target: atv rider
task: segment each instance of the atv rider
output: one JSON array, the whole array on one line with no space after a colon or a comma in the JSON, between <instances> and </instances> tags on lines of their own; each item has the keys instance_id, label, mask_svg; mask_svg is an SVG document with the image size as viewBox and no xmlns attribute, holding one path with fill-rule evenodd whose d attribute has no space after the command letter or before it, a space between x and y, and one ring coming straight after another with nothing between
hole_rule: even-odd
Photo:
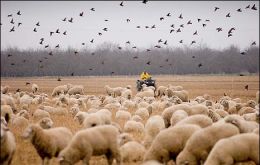
<instances>
[{"instance_id":1,"label":"atv rider","mask_svg":"<svg viewBox=\"0 0 260 165\"><path fill-rule=\"evenodd\" d=\"M150 78L152 77L149 75L150 74L145 71L143 71L140 76L142 81L146 80Z\"/></svg>"}]
</instances>

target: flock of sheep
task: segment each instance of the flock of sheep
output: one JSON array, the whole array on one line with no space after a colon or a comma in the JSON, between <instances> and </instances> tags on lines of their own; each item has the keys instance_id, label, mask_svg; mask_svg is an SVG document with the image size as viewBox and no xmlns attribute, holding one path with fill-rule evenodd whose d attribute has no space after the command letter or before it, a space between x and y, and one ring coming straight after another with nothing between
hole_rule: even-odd
<instances>
[{"instance_id":1,"label":"flock of sheep","mask_svg":"<svg viewBox=\"0 0 260 165\"><path fill-rule=\"evenodd\" d=\"M9 130L10 126L25 128L21 136L31 142L41 159L43 165L50 164L52 158L56 157L61 165L72 165L80 161L87 165L92 156L104 155L109 165L113 164L134 163L145 165L157 165L170 163L178 165L241 165L252 164L259 165L259 91L256 92L256 99L244 102L239 98L232 98L226 95L214 102L210 95L206 94L191 99L188 92L181 86L159 86L157 89L143 85L142 90L135 95L131 86L113 88L107 85L104 87L105 95L85 95L83 86L68 84L55 87L51 95L41 93L37 84L32 84L32 91L17 91L11 94L9 86L1 86L1 164L10 165L17 146L14 134ZM82 127L74 133L67 127L52 127L55 122L52 118L59 115L66 116Z\"/></svg>"}]
</instances>

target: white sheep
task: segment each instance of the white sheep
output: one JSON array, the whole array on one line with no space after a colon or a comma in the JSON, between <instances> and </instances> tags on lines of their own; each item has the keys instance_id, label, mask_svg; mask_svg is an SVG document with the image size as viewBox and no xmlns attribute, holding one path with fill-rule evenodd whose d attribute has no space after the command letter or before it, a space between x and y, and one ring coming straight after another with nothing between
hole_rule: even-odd
<instances>
[{"instance_id":1,"label":"white sheep","mask_svg":"<svg viewBox=\"0 0 260 165\"><path fill-rule=\"evenodd\" d=\"M106 92L108 95L109 96L113 96L114 94L114 92L113 87L112 89L109 85L105 85L104 87Z\"/></svg>"},{"instance_id":2,"label":"white sheep","mask_svg":"<svg viewBox=\"0 0 260 165\"><path fill-rule=\"evenodd\" d=\"M130 141L126 143L120 147L120 151L122 162L133 162L142 161L145 153L146 151L144 147L144 146L139 143L135 141Z\"/></svg>"},{"instance_id":3,"label":"white sheep","mask_svg":"<svg viewBox=\"0 0 260 165\"><path fill-rule=\"evenodd\" d=\"M97 156L105 154L108 160L108 165L112 165L113 161L114 157L115 158L118 165L121 163L121 158L119 148L119 146L117 142L117 138L119 134L117 129L113 126L109 125L102 125L104 126L99 126L79 131L75 134L69 144L65 149L60 152L59 157L58 155L60 165L70 164L74 164L78 162L79 160L83 160L84 165L85 164L89 164L89 159L90 161L91 156Z\"/></svg>"},{"instance_id":4,"label":"white sheep","mask_svg":"<svg viewBox=\"0 0 260 165\"><path fill-rule=\"evenodd\" d=\"M147 121L145 125L145 129L144 146L145 148L149 148L152 142L158 133L165 128L165 126L163 118L159 115L155 115L155 116L150 117Z\"/></svg>"},{"instance_id":5,"label":"white sheep","mask_svg":"<svg viewBox=\"0 0 260 165\"><path fill-rule=\"evenodd\" d=\"M229 115L224 118L224 120L226 123L230 123L236 126L237 126L240 131L240 133L247 133L252 132L255 128L259 128L259 124L253 121L249 121L243 120L245 119L241 116L237 115L233 114L235 115Z\"/></svg>"},{"instance_id":6,"label":"white sheep","mask_svg":"<svg viewBox=\"0 0 260 165\"><path fill-rule=\"evenodd\" d=\"M242 117L247 121L254 121L258 123L259 123L259 110L258 112L252 113L248 113L243 115Z\"/></svg>"},{"instance_id":7,"label":"white sheep","mask_svg":"<svg viewBox=\"0 0 260 165\"><path fill-rule=\"evenodd\" d=\"M236 162L241 162L250 160L254 161L255 164L259 164L259 135L257 135L253 133L244 133L227 138L219 140L215 145L211 151L204 164L205 165L217 165L221 164L230 165L234 164Z\"/></svg>"},{"instance_id":8,"label":"white sheep","mask_svg":"<svg viewBox=\"0 0 260 165\"><path fill-rule=\"evenodd\" d=\"M174 112L171 117L170 122L171 126L173 126L180 121L185 118L188 117L188 113L186 111L182 110L178 110Z\"/></svg>"},{"instance_id":9,"label":"white sheep","mask_svg":"<svg viewBox=\"0 0 260 165\"><path fill-rule=\"evenodd\" d=\"M133 115L131 118L131 120L138 122L142 122L144 120L138 115Z\"/></svg>"},{"instance_id":10,"label":"white sheep","mask_svg":"<svg viewBox=\"0 0 260 165\"><path fill-rule=\"evenodd\" d=\"M6 94L1 94L1 98L0 96L1 102L1 106L4 105L8 105L13 109L11 110L15 113L17 111L17 107L15 101L16 100L12 97Z\"/></svg>"},{"instance_id":11,"label":"white sheep","mask_svg":"<svg viewBox=\"0 0 260 165\"><path fill-rule=\"evenodd\" d=\"M83 123L83 127L86 128L94 127L97 126L107 124L111 124L111 115L106 112L107 111L100 111L102 110L99 111L95 113L91 113L85 116Z\"/></svg>"},{"instance_id":12,"label":"white sheep","mask_svg":"<svg viewBox=\"0 0 260 165\"><path fill-rule=\"evenodd\" d=\"M39 86L37 84L33 83L31 88L33 93L37 93L35 92L39 91Z\"/></svg>"},{"instance_id":13,"label":"white sheep","mask_svg":"<svg viewBox=\"0 0 260 165\"><path fill-rule=\"evenodd\" d=\"M49 117L50 119L50 115L49 112L39 109L36 109L33 114L33 119L35 120L39 120L45 117Z\"/></svg>"},{"instance_id":14,"label":"white sheep","mask_svg":"<svg viewBox=\"0 0 260 165\"><path fill-rule=\"evenodd\" d=\"M124 91L123 89L121 96L125 98L130 100L133 96L132 91L129 89L125 89Z\"/></svg>"},{"instance_id":15,"label":"white sheep","mask_svg":"<svg viewBox=\"0 0 260 165\"><path fill-rule=\"evenodd\" d=\"M80 125L83 124L85 118L88 114L88 112L79 111L74 117L73 119L78 121Z\"/></svg>"},{"instance_id":16,"label":"white sheep","mask_svg":"<svg viewBox=\"0 0 260 165\"><path fill-rule=\"evenodd\" d=\"M51 95L52 97L59 96L59 94L66 94L67 93L69 89L68 85L62 85L55 87L53 90L53 91Z\"/></svg>"},{"instance_id":17,"label":"white sheep","mask_svg":"<svg viewBox=\"0 0 260 165\"><path fill-rule=\"evenodd\" d=\"M152 160L156 160L160 162L161 163L165 163L165 164L172 159L173 159L181 152L184 147L187 140L191 137L193 133L201 129L200 127L195 125L189 124L185 125L172 127L170 127L161 131L160 132L155 138L151 146L146 153L144 159L144 161Z\"/></svg>"},{"instance_id":18,"label":"white sheep","mask_svg":"<svg viewBox=\"0 0 260 165\"><path fill-rule=\"evenodd\" d=\"M187 95L189 95L188 91L184 90L178 91L174 91L168 88L165 90L165 95L169 97L176 96L182 100L184 102L188 102L189 98L189 96Z\"/></svg>"},{"instance_id":19,"label":"white sheep","mask_svg":"<svg viewBox=\"0 0 260 165\"><path fill-rule=\"evenodd\" d=\"M1 116L4 117L6 122L9 123L9 122L13 115L14 114L12 109L10 105L1 105L1 110L0 108L1 112Z\"/></svg>"},{"instance_id":20,"label":"white sheep","mask_svg":"<svg viewBox=\"0 0 260 165\"><path fill-rule=\"evenodd\" d=\"M1 94L7 94L10 88L10 86L6 85L7 86L2 86L1 84Z\"/></svg>"},{"instance_id":21,"label":"white sheep","mask_svg":"<svg viewBox=\"0 0 260 165\"><path fill-rule=\"evenodd\" d=\"M130 141L133 141L134 140L133 136L129 133L121 133L118 137L118 142L119 146L121 146Z\"/></svg>"},{"instance_id":22,"label":"white sheep","mask_svg":"<svg viewBox=\"0 0 260 165\"><path fill-rule=\"evenodd\" d=\"M41 119L40 119L37 124L38 124L44 129L48 129L52 127L54 123L53 122L49 117L45 117Z\"/></svg>"},{"instance_id":23,"label":"white sheep","mask_svg":"<svg viewBox=\"0 0 260 165\"><path fill-rule=\"evenodd\" d=\"M48 164L49 164L49 160L53 157L57 157L60 151L64 149L72 138L72 133L68 128L62 127L57 127L48 129L44 129L40 127L40 126L36 124L31 124L33 125L28 126L24 132L22 136L26 139L30 139L31 142L37 151L42 160L43 164L43 165Z\"/></svg>"},{"instance_id":24,"label":"white sheep","mask_svg":"<svg viewBox=\"0 0 260 165\"><path fill-rule=\"evenodd\" d=\"M200 114L196 115L193 115L186 118L182 120L175 124L175 126L189 124L194 124L200 126L202 128L208 127L209 126L213 124L213 123L212 119L207 116L203 115L199 115Z\"/></svg>"},{"instance_id":25,"label":"white sheep","mask_svg":"<svg viewBox=\"0 0 260 165\"><path fill-rule=\"evenodd\" d=\"M260 103L259 98L259 89L256 93L256 103L260 104L258 103Z\"/></svg>"},{"instance_id":26,"label":"white sheep","mask_svg":"<svg viewBox=\"0 0 260 165\"><path fill-rule=\"evenodd\" d=\"M14 154L16 149L16 145L15 138L12 132L9 131L8 127L4 125L1 123L1 135L0 156L0 163L3 165L10 165Z\"/></svg>"},{"instance_id":27,"label":"white sheep","mask_svg":"<svg viewBox=\"0 0 260 165\"><path fill-rule=\"evenodd\" d=\"M176 164L179 165L183 165L187 164L192 165L196 165L204 162L206 159L211 150L217 141L221 139L230 137L239 134L239 131L237 127L231 124L227 123L217 123L210 126L200 130L194 133L189 139L186 143L186 144L182 152L180 152L176 159Z\"/></svg>"},{"instance_id":28,"label":"white sheep","mask_svg":"<svg viewBox=\"0 0 260 165\"><path fill-rule=\"evenodd\" d=\"M118 110L115 115L115 119L117 120L121 120L125 121L130 120L131 116L131 113L127 111L122 110Z\"/></svg>"},{"instance_id":29,"label":"white sheep","mask_svg":"<svg viewBox=\"0 0 260 165\"><path fill-rule=\"evenodd\" d=\"M29 120L29 116L30 116L28 111L26 110L21 110L16 114L17 118L19 116L21 116Z\"/></svg>"},{"instance_id":30,"label":"white sheep","mask_svg":"<svg viewBox=\"0 0 260 165\"><path fill-rule=\"evenodd\" d=\"M157 88L156 95L154 96L160 97L164 95L165 94L165 90L168 88L164 86L160 86Z\"/></svg>"},{"instance_id":31,"label":"white sheep","mask_svg":"<svg viewBox=\"0 0 260 165\"><path fill-rule=\"evenodd\" d=\"M134 121L132 120L130 120L126 122L123 129L125 131L123 132L131 133L135 132L136 133L143 133L144 131L144 127L143 123Z\"/></svg>"},{"instance_id":32,"label":"white sheep","mask_svg":"<svg viewBox=\"0 0 260 165\"><path fill-rule=\"evenodd\" d=\"M138 108L134 114L139 116L144 120L148 119L150 114L149 115L149 111L145 108L139 108L139 110Z\"/></svg>"},{"instance_id":33,"label":"white sheep","mask_svg":"<svg viewBox=\"0 0 260 165\"><path fill-rule=\"evenodd\" d=\"M148 160L150 161L146 161L141 164L142 165L163 165L163 164L155 160Z\"/></svg>"},{"instance_id":34,"label":"white sheep","mask_svg":"<svg viewBox=\"0 0 260 165\"><path fill-rule=\"evenodd\" d=\"M24 127L28 126L29 122L30 121L22 116L15 116L12 120L12 125L16 127Z\"/></svg>"},{"instance_id":35,"label":"white sheep","mask_svg":"<svg viewBox=\"0 0 260 165\"><path fill-rule=\"evenodd\" d=\"M150 90L146 91L143 91L139 92L134 96L137 97L141 97L139 98L148 97L154 97L154 92Z\"/></svg>"},{"instance_id":36,"label":"white sheep","mask_svg":"<svg viewBox=\"0 0 260 165\"><path fill-rule=\"evenodd\" d=\"M76 85L72 87L68 90L67 94L68 93L70 95L74 95L79 94L84 95L84 87L81 85Z\"/></svg>"}]
</instances>

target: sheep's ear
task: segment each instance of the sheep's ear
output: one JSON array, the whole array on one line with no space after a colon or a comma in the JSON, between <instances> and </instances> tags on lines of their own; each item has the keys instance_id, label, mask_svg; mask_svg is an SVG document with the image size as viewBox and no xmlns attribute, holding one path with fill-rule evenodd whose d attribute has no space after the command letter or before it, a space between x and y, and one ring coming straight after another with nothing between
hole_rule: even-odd
<instances>
[{"instance_id":1,"label":"sheep's ear","mask_svg":"<svg viewBox=\"0 0 260 165\"><path fill-rule=\"evenodd\" d=\"M64 160L64 157L63 156L59 156L58 159L59 162Z\"/></svg>"}]
</instances>

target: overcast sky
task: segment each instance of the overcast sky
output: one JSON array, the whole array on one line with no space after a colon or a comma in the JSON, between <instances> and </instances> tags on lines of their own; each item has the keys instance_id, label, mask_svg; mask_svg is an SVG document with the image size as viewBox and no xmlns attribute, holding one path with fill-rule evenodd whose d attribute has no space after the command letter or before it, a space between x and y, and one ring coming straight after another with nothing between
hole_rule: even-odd
<instances>
[{"instance_id":1,"label":"overcast sky","mask_svg":"<svg viewBox=\"0 0 260 165\"><path fill-rule=\"evenodd\" d=\"M169 47L181 47L185 45L189 47L206 46L216 49L222 49L234 44L243 50L249 47L254 40L257 46L259 45L259 1L173 1L148 1L146 5L139 1L124 1L122 6L119 5L121 1L59 1L53 2L49 1L1 1L1 49L14 46L22 49L31 48L44 49L44 45L49 44L53 49L58 43L61 49L65 49L69 46L78 49L86 47L92 48L104 42L112 42L118 44L123 47L135 46L140 49L145 49L157 45L159 39L166 40ZM228 37L228 32L231 27L235 27L231 37ZM59 28L61 34L56 33L50 36L50 31L55 31ZM42 46L39 43L41 37L45 39ZM255 4L258 10L252 10L251 8ZM14 25L15 27L15 32L9 32ZM67 22L72 16L73 18L73 23ZM221 27L223 31L217 32L217 27ZM221 8L214 13L214 7ZM80 12L84 12L83 17L78 16ZM35 25L39 20L40 24L39 28ZM192 40L196 40L196 44L191 45ZM127 45L125 41L130 41L132 45ZM62 34L64 31L68 31L66 36ZM243 12L236 12L240 7ZM16 14L20 9L21 13L20 16ZM225 17L229 12L232 17ZM10 24L11 19L14 19L14 24ZM17 27L18 22L22 22L21 26ZM184 19L178 18L181 13ZM186 25L190 19L192 24ZM184 28L180 28L180 24L184 24ZM102 28L107 28L107 32L103 31ZM250 4L250 9L244 8ZM32 32L36 26L37 32ZM198 35L192 35L197 30ZM170 33L171 28L176 31ZM90 8L95 8L95 11L91 11ZM153 24L156 28L150 29ZM130 23L125 20L130 18ZM176 32L179 27L181 32ZM94 38L94 43L89 42ZM183 39L183 44L178 42ZM207 18L211 22L205 22ZM169 12L171 16L166 16ZM7 16L12 13L12 17ZM61 20L67 18L65 22ZM164 20L159 19L164 16ZM196 20L200 18L200 23ZM201 25L205 23L205 28ZM170 27L174 23L174 28ZM138 26L142 27L140 29L136 28ZM144 27L149 25L149 29ZM102 35L97 35L100 31ZM87 44L82 45L83 42Z\"/></svg>"}]
</instances>

